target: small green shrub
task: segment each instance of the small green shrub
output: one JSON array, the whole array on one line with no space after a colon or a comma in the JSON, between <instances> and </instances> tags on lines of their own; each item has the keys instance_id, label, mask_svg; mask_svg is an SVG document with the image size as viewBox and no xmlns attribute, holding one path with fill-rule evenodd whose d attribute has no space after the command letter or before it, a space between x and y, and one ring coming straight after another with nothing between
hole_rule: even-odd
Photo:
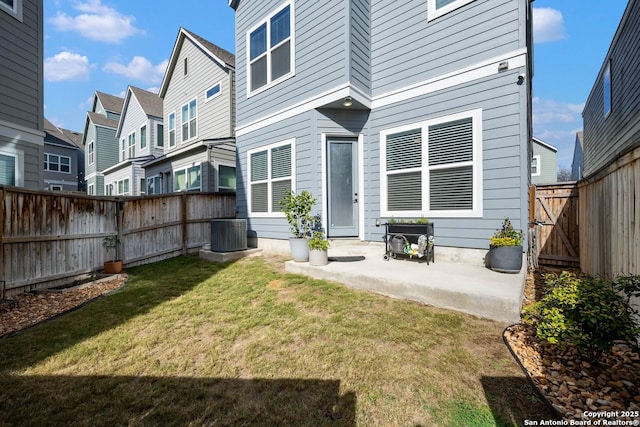
<instances>
[{"instance_id":1,"label":"small green shrub","mask_svg":"<svg viewBox=\"0 0 640 427\"><path fill-rule=\"evenodd\" d=\"M308 242L308 247L311 249L324 250L328 250L330 243L325 237L323 231L314 231L312 238Z\"/></svg>"},{"instance_id":2,"label":"small green shrub","mask_svg":"<svg viewBox=\"0 0 640 427\"><path fill-rule=\"evenodd\" d=\"M586 353L592 358L597 358L603 351L610 351L614 340L633 340L640 331L638 324L628 303L621 295L616 292L611 284L599 278L589 276L579 277L572 273L562 272L559 276L554 274L543 275L548 289L542 300L525 309L524 320L535 328L538 337L561 347L572 342L581 353Z\"/></svg>"},{"instance_id":3,"label":"small green shrub","mask_svg":"<svg viewBox=\"0 0 640 427\"><path fill-rule=\"evenodd\" d=\"M507 216L503 221L501 228L496 231L490 240L490 245L495 247L498 246L521 246L524 239L524 233L522 230L518 230L514 229L512 223Z\"/></svg>"}]
</instances>

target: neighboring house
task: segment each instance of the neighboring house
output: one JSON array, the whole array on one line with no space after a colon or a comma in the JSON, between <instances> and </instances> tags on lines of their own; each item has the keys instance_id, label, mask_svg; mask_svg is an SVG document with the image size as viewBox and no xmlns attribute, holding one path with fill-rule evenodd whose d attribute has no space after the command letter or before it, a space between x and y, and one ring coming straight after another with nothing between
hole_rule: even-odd
<instances>
[{"instance_id":1,"label":"neighboring house","mask_svg":"<svg viewBox=\"0 0 640 427\"><path fill-rule=\"evenodd\" d=\"M125 96L123 109L116 132L116 138L119 142L119 162L103 171L104 177L104 195L129 195L138 196L147 193L147 184L143 164L162 155L164 150L163 107L162 99L156 94L130 85Z\"/></svg>"},{"instance_id":2,"label":"neighboring house","mask_svg":"<svg viewBox=\"0 0 640 427\"><path fill-rule=\"evenodd\" d=\"M574 149L571 172L571 179L575 181L582 179L583 175L583 131L576 132L576 137Z\"/></svg>"},{"instance_id":3,"label":"neighboring house","mask_svg":"<svg viewBox=\"0 0 640 427\"><path fill-rule=\"evenodd\" d=\"M236 13L237 85L238 217L248 218L248 228L258 236L258 243L279 244L291 234L278 204L286 190L309 190L319 200L313 213L321 215L322 225L330 237L348 237L381 243L385 228L378 226L390 219L426 217L434 223L438 247L467 248L476 260L481 260L479 249L488 250L489 237L507 216L518 229L527 227L531 155L531 1L449 0L411 0L400 2L381 0L348 0L328 2L229 0Z\"/></svg>"},{"instance_id":4,"label":"neighboring house","mask_svg":"<svg viewBox=\"0 0 640 427\"><path fill-rule=\"evenodd\" d=\"M531 184L552 184L557 182L557 148L533 136L532 140L533 155L531 165Z\"/></svg>"},{"instance_id":5,"label":"neighboring house","mask_svg":"<svg viewBox=\"0 0 640 427\"><path fill-rule=\"evenodd\" d=\"M640 54L640 0L630 0L625 10L591 91L587 99L583 113L583 177L578 187L580 206L579 213L581 270L586 273L612 279L619 275L640 275L640 166ZM640 297L635 299L635 308L640 308Z\"/></svg>"},{"instance_id":6,"label":"neighboring house","mask_svg":"<svg viewBox=\"0 0 640 427\"><path fill-rule=\"evenodd\" d=\"M235 104L234 100L235 82L235 60L234 55L184 28L180 28L159 93L164 105L164 155L145 164L147 184L147 194L155 194L184 191L235 191L235 174L236 160L234 130Z\"/></svg>"},{"instance_id":7,"label":"neighboring house","mask_svg":"<svg viewBox=\"0 0 640 427\"><path fill-rule=\"evenodd\" d=\"M124 99L119 97L96 91L94 97L91 111L87 113L83 137L83 145L85 149L85 178L87 195L105 195L104 170L109 168L119 162L119 147L116 133L123 106Z\"/></svg>"},{"instance_id":8,"label":"neighboring house","mask_svg":"<svg viewBox=\"0 0 640 427\"><path fill-rule=\"evenodd\" d=\"M55 191L82 191L80 184L81 180L84 181L84 155L81 144L81 135L77 133L64 129L59 128L45 118L44 123L45 136L44 141L44 189Z\"/></svg>"},{"instance_id":9,"label":"neighboring house","mask_svg":"<svg viewBox=\"0 0 640 427\"><path fill-rule=\"evenodd\" d=\"M44 152L44 112L43 89L43 0L0 0L0 94L0 185L18 186L33 189L42 189L44 172L42 166L42 160Z\"/></svg>"}]
</instances>

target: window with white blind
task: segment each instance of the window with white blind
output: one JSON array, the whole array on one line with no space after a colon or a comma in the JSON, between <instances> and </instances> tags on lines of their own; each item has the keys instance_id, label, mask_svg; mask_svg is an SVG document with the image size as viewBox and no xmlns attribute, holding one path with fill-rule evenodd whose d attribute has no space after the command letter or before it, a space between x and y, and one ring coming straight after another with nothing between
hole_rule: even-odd
<instances>
[{"instance_id":1,"label":"window with white blind","mask_svg":"<svg viewBox=\"0 0 640 427\"><path fill-rule=\"evenodd\" d=\"M465 5L474 1L475 0L428 0L428 20L431 20L448 13Z\"/></svg>"},{"instance_id":2,"label":"window with white blind","mask_svg":"<svg viewBox=\"0 0 640 427\"><path fill-rule=\"evenodd\" d=\"M0 153L0 185L16 186L16 157L12 154L4 153Z\"/></svg>"},{"instance_id":3,"label":"window with white blind","mask_svg":"<svg viewBox=\"0 0 640 427\"><path fill-rule=\"evenodd\" d=\"M295 191L293 176L295 169L295 141L294 139L248 151L249 179L249 214L256 216L281 216L280 202L289 190Z\"/></svg>"},{"instance_id":4,"label":"window with white blind","mask_svg":"<svg viewBox=\"0 0 640 427\"><path fill-rule=\"evenodd\" d=\"M393 216L420 217L476 217L482 215L482 162L481 119L482 113L480 109L453 115L381 132L381 215L389 217Z\"/></svg>"},{"instance_id":5,"label":"window with white blind","mask_svg":"<svg viewBox=\"0 0 640 427\"><path fill-rule=\"evenodd\" d=\"M270 86L293 75L294 63L293 31L295 27L293 21L293 2L275 11L247 33L247 42L249 54L248 62L248 94Z\"/></svg>"}]
</instances>

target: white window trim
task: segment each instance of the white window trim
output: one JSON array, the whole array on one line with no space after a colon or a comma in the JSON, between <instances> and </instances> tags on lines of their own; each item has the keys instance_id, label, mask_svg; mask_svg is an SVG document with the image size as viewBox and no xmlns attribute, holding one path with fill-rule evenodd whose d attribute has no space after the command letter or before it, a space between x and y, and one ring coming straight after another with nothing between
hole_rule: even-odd
<instances>
[{"instance_id":1,"label":"white window trim","mask_svg":"<svg viewBox=\"0 0 640 427\"><path fill-rule=\"evenodd\" d=\"M15 173L14 174L14 183L16 187L20 187L24 186L24 178L23 180L24 174L23 172L24 168L24 153L19 150L15 152L0 151L0 154L14 158Z\"/></svg>"},{"instance_id":2,"label":"white window trim","mask_svg":"<svg viewBox=\"0 0 640 427\"><path fill-rule=\"evenodd\" d=\"M50 184L49 186L49 190L52 191L63 191L63 187L62 185Z\"/></svg>"},{"instance_id":3,"label":"white window trim","mask_svg":"<svg viewBox=\"0 0 640 427\"><path fill-rule=\"evenodd\" d=\"M202 171L202 164L194 165L187 166L175 169L172 170L173 181L172 182L172 188L174 192L189 192L202 191L202 184L203 184L202 180L203 176ZM200 187L188 188L188 170L194 167L198 167L200 170ZM180 172L185 170L186 179L185 184L186 182L187 187L186 189L178 190L175 189L175 180L176 172Z\"/></svg>"},{"instance_id":4,"label":"white window trim","mask_svg":"<svg viewBox=\"0 0 640 427\"><path fill-rule=\"evenodd\" d=\"M122 195L126 196L131 195L131 181L129 177L127 177L116 181L115 192L118 195ZM121 193L120 192L120 188L119 188L121 181L123 184L123 188L126 181L128 184L128 191Z\"/></svg>"},{"instance_id":5,"label":"white window trim","mask_svg":"<svg viewBox=\"0 0 640 427\"><path fill-rule=\"evenodd\" d=\"M136 145L136 132L135 130L128 134L127 139L127 148L126 153L127 155L125 159L129 159L137 157L136 156L136 151L135 153ZM132 142L132 136L133 138L133 145Z\"/></svg>"},{"instance_id":6,"label":"white window trim","mask_svg":"<svg viewBox=\"0 0 640 427\"><path fill-rule=\"evenodd\" d=\"M168 136L166 143L168 148L173 148L177 146L177 133L176 129L177 125L177 115L175 111L169 113L167 121L168 126L167 127L167 138ZM171 142L171 134L172 130L174 134L174 142L172 146ZM169 127L171 126L171 117L172 115L174 119L173 122L173 128Z\"/></svg>"},{"instance_id":7,"label":"white window trim","mask_svg":"<svg viewBox=\"0 0 640 427\"><path fill-rule=\"evenodd\" d=\"M155 128L156 132L156 136L154 139L154 144L155 148L160 148L164 149L166 144L165 145L164 130L164 124L162 123L156 123L156 127ZM160 134L161 136L162 134L162 140L163 144L159 145ZM160 131L160 126L162 129L162 131Z\"/></svg>"},{"instance_id":8,"label":"white window trim","mask_svg":"<svg viewBox=\"0 0 640 427\"><path fill-rule=\"evenodd\" d=\"M291 144L291 190L296 192L296 138L292 138L287 140L280 142L264 146L247 151L247 178L248 188L247 193L248 217L259 218L284 218L285 214L282 212L273 212L273 206L271 206L272 198L272 186L268 184L268 194L269 212L252 212L251 197L251 155L256 152L267 151L268 159L268 172L271 173L271 153L272 149ZM273 181L268 177L266 182L270 183ZM278 178L278 180L283 180L287 178ZM263 181L256 181L256 183L265 182Z\"/></svg>"},{"instance_id":9,"label":"white window trim","mask_svg":"<svg viewBox=\"0 0 640 427\"><path fill-rule=\"evenodd\" d=\"M205 103L209 102L209 101L214 99L221 95L222 95L222 81L219 81L219 82L211 86L204 91L204 93ZM209 97L207 96L207 92L217 86L221 87L220 88L219 91L215 94Z\"/></svg>"},{"instance_id":10,"label":"white window trim","mask_svg":"<svg viewBox=\"0 0 640 427\"><path fill-rule=\"evenodd\" d=\"M450 12L468 4L475 0L457 0L441 8L436 9L436 0L428 0L428 11L427 20L429 21L433 20Z\"/></svg>"},{"instance_id":11,"label":"white window trim","mask_svg":"<svg viewBox=\"0 0 640 427\"><path fill-rule=\"evenodd\" d=\"M146 178L146 184L145 193L151 195L163 194L163 175L164 174L160 173ZM159 178L159 182L160 188L154 188L154 192L152 193L148 193L149 181L153 181L157 178Z\"/></svg>"},{"instance_id":12,"label":"white window trim","mask_svg":"<svg viewBox=\"0 0 640 427\"><path fill-rule=\"evenodd\" d=\"M245 35L246 41L246 83L247 98L258 94L294 76L295 76L295 9L293 0L288 0L273 11L271 13L248 30ZM288 5L290 8L290 64L291 68L289 72L275 80L270 80L271 51L274 48L269 49L270 30L269 23L272 17L284 9ZM257 28L266 23L267 29L267 84L255 90L251 91L251 76L250 43L250 36Z\"/></svg>"},{"instance_id":13,"label":"white window trim","mask_svg":"<svg viewBox=\"0 0 640 427\"><path fill-rule=\"evenodd\" d=\"M140 126L139 130L140 132L140 136L138 144L140 152L144 150L146 150L149 145L149 126L146 125L148 124L143 124L145 125ZM145 139L145 145L143 148L142 143L142 138L143 132L142 134L142 129L145 129L145 135L144 133Z\"/></svg>"},{"instance_id":14,"label":"white window trim","mask_svg":"<svg viewBox=\"0 0 640 427\"><path fill-rule=\"evenodd\" d=\"M104 188L104 194L108 196L111 196L116 195L117 191L117 184L114 184L114 182L108 182L110 183L105 183ZM110 195L108 190L109 186L112 186L112 190Z\"/></svg>"},{"instance_id":15,"label":"white window trim","mask_svg":"<svg viewBox=\"0 0 640 427\"><path fill-rule=\"evenodd\" d=\"M541 163L541 155L534 155L532 158L532 163L535 163L536 165L536 172L531 174L532 178L534 175L535 177L540 176L541 176L541 167L540 169Z\"/></svg>"},{"instance_id":16,"label":"white window trim","mask_svg":"<svg viewBox=\"0 0 640 427\"><path fill-rule=\"evenodd\" d=\"M87 187L87 194L90 195L95 195L95 184L93 183L89 183Z\"/></svg>"},{"instance_id":17,"label":"white window trim","mask_svg":"<svg viewBox=\"0 0 640 427\"><path fill-rule=\"evenodd\" d=\"M4 11L19 21L23 22L23 0L14 0L14 6L15 7L11 8L4 3L0 2L0 10Z\"/></svg>"},{"instance_id":18,"label":"white window trim","mask_svg":"<svg viewBox=\"0 0 640 427\"><path fill-rule=\"evenodd\" d=\"M44 170L50 172L67 174L71 174L72 165L71 162L71 158L67 156L57 154L49 153L43 153L45 154L47 167L44 168ZM68 160L69 164L69 171L67 172L59 170L54 170L49 169L50 162L49 159L50 156L57 156L59 159L58 165L60 170L61 163L62 164L60 160L64 158Z\"/></svg>"},{"instance_id":19,"label":"white window trim","mask_svg":"<svg viewBox=\"0 0 640 427\"><path fill-rule=\"evenodd\" d=\"M197 97L194 97L187 102L182 105L180 109L180 119L181 119L180 123L181 135L180 144L188 143L188 142L192 141L198 137L198 121L199 109ZM194 119L196 124L195 129L195 135L189 135L189 138L185 139L182 131L184 123L182 121L182 111L185 106L187 106L187 113L189 110L189 106L195 99L195 107L196 113L193 119L188 120L188 127L190 130L190 122Z\"/></svg>"},{"instance_id":20,"label":"white window trim","mask_svg":"<svg viewBox=\"0 0 640 427\"><path fill-rule=\"evenodd\" d=\"M88 166L95 164L95 143L92 139L87 145L87 152Z\"/></svg>"},{"instance_id":21,"label":"white window trim","mask_svg":"<svg viewBox=\"0 0 640 427\"><path fill-rule=\"evenodd\" d=\"M236 169L236 178L237 176L237 165L234 163L228 162L224 162L217 161L215 162L216 176L217 174L216 179L215 191L218 192L220 191L220 176L219 167L222 166L231 167L235 169ZM229 187L222 187L225 189L232 189ZM233 190L237 190L237 187L236 189Z\"/></svg>"},{"instance_id":22,"label":"white window trim","mask_svg":"<svg viewBox=\"0 0 640 427\"><path fill-rule=\"evenodd\" d=\"M483 210L482 163L482 108L430 119L422 122L380 131L380 208L382 217L428 217L437 218L448 217L461 218L482 217ZM473 170L473 208L469 210L437 210L433 211L429 209L430 203L429 173L422 173L422 209L418 211L388 211L388 201L386 161L386 139L388 135L420 128L422 129L423 147L428 147L428 127L434 125L463 119L472 117L473 147L473 159L471 163ZM423 148L421 171L428 171L428 150Z\"/></svg>"},{"instance_id":23,"label":"white window trim","mask_svg":"<svg viewBox=\"0 0 640 427\"><path fill-rule=\"evenodd\" d=\"M119 153L120 151L120 161L122 161L126 160L127 156L127 146L128 148L127 142L127 138L122 138L120 142Z\"/></svg>"}]
</instances>

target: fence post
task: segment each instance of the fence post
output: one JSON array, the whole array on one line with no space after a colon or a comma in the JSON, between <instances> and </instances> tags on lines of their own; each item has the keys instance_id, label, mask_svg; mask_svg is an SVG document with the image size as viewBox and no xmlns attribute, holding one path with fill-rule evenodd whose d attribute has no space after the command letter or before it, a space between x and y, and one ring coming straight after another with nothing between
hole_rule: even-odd
<instances>
[{"instance_id":1,"label":"fence post","mask_svg":"<svg viewBox=\"0 0 640 427\"><path fill-rule=\"evenodd\" d=\"M116 249L120 254L119 258L125 263L126 255L124 252L125 245L123 239L124 214L125 208L125 202L122 198L116 201L116 228L117 238L120 243ZM115 255L117 256L117 252Z\"/></svg>"},{"instance_id":2,"label":"fence post","mask_svg":"<svg viewBox=\"0 0 640 427\"><path fill-rule=\"evenodd\" d=\"M181 211L182 233L182 254L187 256L188 250L187 227L187 216L188 212L187 205L187 194L182 192L181 197Z\"/></svg>"}]
</instances>

